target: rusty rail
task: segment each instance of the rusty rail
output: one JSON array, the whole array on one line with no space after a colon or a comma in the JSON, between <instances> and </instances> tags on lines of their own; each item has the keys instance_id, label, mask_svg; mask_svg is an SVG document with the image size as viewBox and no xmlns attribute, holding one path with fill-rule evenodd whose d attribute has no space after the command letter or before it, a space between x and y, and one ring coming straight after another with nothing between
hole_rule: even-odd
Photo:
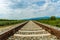
<instances>
[{"instance_id":1,"label":"rusty rail","mask_svg":"<svg viewBox=\"0 0 60 40\"><path fill-rule=\"evenodd\" d=\"M6 32L0 35L0 40L6 40L11 36L17 32L19 30L26 24L29 22L26 22L22 24L17 27Z\"/></svg>"},{"instance_id":2,"label":"rusty rail","mask_svg":"<svg viewBox=\"0 0 60 40\"><path fill-rule=\"evenodd\" d=\"M33 22L35 23L47 31L53 35L54 35L58 38L60 39L60 30L55 29L47 26L48 25L44 25L36 21Z\"/></svg>"}]
</instances>

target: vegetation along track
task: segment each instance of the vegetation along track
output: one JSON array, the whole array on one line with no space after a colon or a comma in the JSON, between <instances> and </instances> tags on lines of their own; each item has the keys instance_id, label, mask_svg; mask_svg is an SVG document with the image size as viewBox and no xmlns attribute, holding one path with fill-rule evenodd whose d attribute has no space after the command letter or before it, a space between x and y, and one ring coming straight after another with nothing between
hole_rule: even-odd
<instances>
[{"instance_id":1,"label":"vegetation along track","mask_svg":"<svg viewBox=\"0 0 60 40\"><path fill-rule=\"evenodd\" d=\"M42 28L42 24L40 24L34 21L35 22L31 21L30 21L25 25L12 36L11 36L6 40L60 40L60 39L57 39L60 37L55 35L55 33L53 36L51 31L50 33L51 29L52 28L48 28L44 26ZM54 31L56 31L55 29ZM38 25L37 26L37 24L38 24ZM46 30L45 31L45 29L46 29Z\"/></svg>"}]
</instances>

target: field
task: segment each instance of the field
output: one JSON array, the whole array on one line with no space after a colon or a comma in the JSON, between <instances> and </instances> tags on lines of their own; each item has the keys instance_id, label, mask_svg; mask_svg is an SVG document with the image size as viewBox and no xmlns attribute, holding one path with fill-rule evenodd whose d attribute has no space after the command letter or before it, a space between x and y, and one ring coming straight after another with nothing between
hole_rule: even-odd
<instances>
[{"instance_id":1,"label":"field","mask_svg":"<svg viewBox=\"0 0 60 40\"><path fill-rule=\"evenodd\" d=\"M0 26L7 26L20 23L26 21L24 20L10 20L0 19Z\"/></svg>"},{"instance_id":2,"label":"field","mask_svg":"<svg viewBox=\"0 0 60 40\"><path fill-rule=\"evenodd\" d=\"M38 21L42 23L43 23L55 26L60 27L60 18L56 18L56 20L47 19L37 20Z\"/></svg>"}]
</instances>

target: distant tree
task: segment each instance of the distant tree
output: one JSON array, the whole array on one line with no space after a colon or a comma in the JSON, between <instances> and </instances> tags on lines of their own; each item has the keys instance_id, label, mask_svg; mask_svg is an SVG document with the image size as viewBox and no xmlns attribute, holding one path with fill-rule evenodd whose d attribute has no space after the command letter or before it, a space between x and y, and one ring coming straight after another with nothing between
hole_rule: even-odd
<instances>
[{"instance_id":1,"label":"distant tree","mask_svg":"<svg viewBox=\"0 0 60 40\"><path fill-rule=\"evenodd\" d=\"M55 16L51 16L50 19L52 20L56 20L56 17Z\"/></svg>"}]
</instances>

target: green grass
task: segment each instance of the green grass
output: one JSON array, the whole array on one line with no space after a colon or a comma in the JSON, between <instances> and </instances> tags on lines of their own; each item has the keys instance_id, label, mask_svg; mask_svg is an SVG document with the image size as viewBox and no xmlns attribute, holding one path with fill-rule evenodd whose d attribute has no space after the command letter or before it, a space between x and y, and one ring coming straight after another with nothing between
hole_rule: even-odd
<instances>
[{"instance_id":1,"label":"green grass","mask_svg":"<svg viewBox=\"0 0 60 40\"><path fill-rule=\"evenodd\" d=\"M7 26L20 23L26 21L24 20L7 20L1 19L0 22L0 26Z\"/></svg>"},{"instance_id":2,"label":"green grass","mask_svg":"<svg viewBox=\"0 0 60 40\"><path fill-rule=\"evenodd\" d=\"M36 20L38 21L42 23L43 23L55 26L60 27L60 18L56 18L56 20L45 19L41 20Z\"/></svg>"}]
</instances>

